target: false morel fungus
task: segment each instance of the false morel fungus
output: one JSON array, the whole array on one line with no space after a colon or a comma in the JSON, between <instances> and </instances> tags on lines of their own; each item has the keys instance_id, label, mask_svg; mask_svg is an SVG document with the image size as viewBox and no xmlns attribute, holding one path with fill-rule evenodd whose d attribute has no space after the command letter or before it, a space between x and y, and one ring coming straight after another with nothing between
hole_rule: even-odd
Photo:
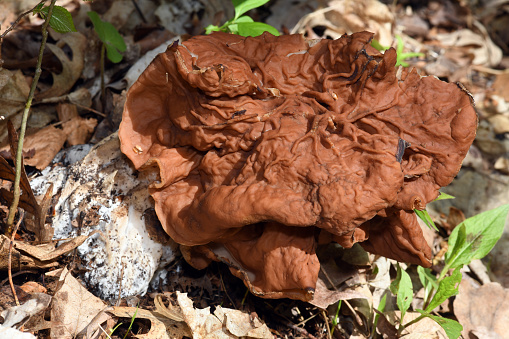
<instances>
[{"instance_id":1,"label":"false morel fungus","mask_svg":"<svg viewBox=\"0 0 509 339\"><path fill-rule=\"evenodd\" d=\"M413 210L422 209L439 194L438 189L449 184L457 173L475 135L477 118L469 95L456 85L443 82L433 76L421 77L415 70L395 69L396 51L391 49L382 54L370 46L372 33L362 32L344 36L337 40L306 40L300 35L245 37L223 33L195 37L181 44L174 44L156 58L129 90L119 134L122 150L138 169L157 168L161 179L149 187L162 228L180 245L186 261L198 268L206 267L212 259L226 262L234 274L243 280L253 293L268 298L287 297L309 301L313 296L320 265L315 252L318 243L335 242L346 248L358 243L368 251L401 261L430 267L431 254Z\"/></svg>"}]
</instances>

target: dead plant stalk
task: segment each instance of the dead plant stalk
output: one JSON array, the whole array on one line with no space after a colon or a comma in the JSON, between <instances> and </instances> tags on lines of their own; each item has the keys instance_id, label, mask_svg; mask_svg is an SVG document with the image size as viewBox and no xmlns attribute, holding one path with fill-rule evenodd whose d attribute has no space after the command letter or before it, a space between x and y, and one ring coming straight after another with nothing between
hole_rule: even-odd
<instances>
[{"instance_id":1,"label":"dead plant stalk","mask_svg":"<svg viewBox=\"0 0 509 339\"><path fill-rule=\"evenodd\" d=\"M7 223L7 233L9 236L12 232L12 227L14 222L14 218L18 207L20 196L20 184L21 174L22 154L24 137L25 135L27 122L33 98L35 93L36 87L42 71L41 65L42 65L43 54L47 39L48 33L47 29L50 21L56 0L51 0L49 7L48 14L42 27L42 38L34 77L31 85L29 94L23 113L16 156L15 167L15 176L13 197L13 201L10 207Z\"/></svg>"}]
</instances>

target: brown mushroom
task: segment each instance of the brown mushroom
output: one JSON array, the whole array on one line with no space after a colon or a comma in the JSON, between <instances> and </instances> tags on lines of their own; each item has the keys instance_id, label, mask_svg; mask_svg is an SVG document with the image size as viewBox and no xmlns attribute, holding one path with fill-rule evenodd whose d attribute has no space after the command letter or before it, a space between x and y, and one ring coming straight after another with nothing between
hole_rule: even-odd
<instances>
[{"instance_id":1,"label":"brown mushroom","mask_svg":"<svg viewBox=\"0 0 509 339\"><path fill-rule=\"evenodd\" d=\"M477 118L469 96L457 86L432 77L420 77L416 71L395 68L396 54L392 48L382 54L370 46L372 33L360 32L334 40L307 41L301 35L273 36L267 33L255 38L221 33L195 37L181 44L174 44L156 58L129 91L119 133L122 150L139 170L157 165L161 178L148 189L155 201L157 215L168 234L181 245L184 256L194 267L203 268L213 259L228 263L233 273L243 279L253 293L270 298L288 297L305 300L312 298L320 266L315 251L318 241L335 241L347 248L358 242L368 251L402 261L430 266L431 251L424 239L412 209L422 209L438 195L438 189L452 182L475 135Z\"/></svg>"}]
</instances>

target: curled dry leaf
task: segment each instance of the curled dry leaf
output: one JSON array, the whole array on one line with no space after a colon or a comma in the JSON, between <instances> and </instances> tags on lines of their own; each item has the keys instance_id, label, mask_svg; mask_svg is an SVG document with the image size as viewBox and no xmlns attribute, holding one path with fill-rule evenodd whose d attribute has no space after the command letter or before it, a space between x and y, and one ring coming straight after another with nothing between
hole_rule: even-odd
<instances>
[{"instance_id":1,"label":"curled dry leaf","mask_svg":"<svg viewBox=\"0 0 509 339\"><path fill-rule=\"evenodd\" d=\"M375 33L374 38L378 40L383 46L388 46L392 45L393 39L392 29L394 22L394 17L390 9L384 4L376 0L360 0L356 1L342 0L333 0L328 2L328 6L313 12L303 17L292 30L292 33L309 33L313 27L317 26L326 27L322 37L330 36L335 40L343 35L366 30Z\"/></svg>"},{"instance_id":2,"label":"curled dry leaf","mask_svg":"<svg viewBox=\"0 0 509 339\"><path fill-rule=\"evenodd\" d=\"M57 262L42 262L30 256L24 255L14 248L13 247L12 253L12 257L11 261L13 267L19 268L21 270L31 269L38 268L48 268L55 267L59 265ZM8 267L8 253L9 249L10 239L4 235L0 235L0 270L6 271Z\"/></svg>"}]
</instances>

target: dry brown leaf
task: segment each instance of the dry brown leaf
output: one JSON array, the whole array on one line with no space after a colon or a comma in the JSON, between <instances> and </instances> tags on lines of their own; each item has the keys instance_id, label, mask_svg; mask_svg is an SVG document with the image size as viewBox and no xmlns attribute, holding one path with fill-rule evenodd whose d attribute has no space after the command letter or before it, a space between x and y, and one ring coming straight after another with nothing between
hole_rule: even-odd
<instances>
[{"instance_id":1,"label":"dry brown leaf","mask_svg":"<svg viewBox=\"0 0 509 339\"><path fill-rule=\"evenodd\" d=\"M37 169L41 170L47 167L51 162L55 156L62 148L66 140L66 135L63 130L57 128L52 126L48 126L26 137L24 143L24 150L29 151L27 150L34 149L36 154L31 158L25 160L25 164L36 167Z\"/></svg>"},{"instance_id":2,"label":"dry brown leaf","mask_svg":"<svg viewBox=\"0 0 509 339\"><path fill-rule=\"evenodd\" d=\"M77 116L70 120L63 123L62 125L64 133L67 135L67 141L70 147L72 146L86 143L89 139L93 132L97 124L97 120L93 118L85 119L81 117Z\"/></svg>"},{"instance_id":3,"label":"dry brown leaf","mask_svg":"<svg viewBox=\"0 0 509 339\"><path fill-rule=\"evenodd\" d=\"M134 307L114 307L113 310L107 311L117 317L131 319L136 312L136 319L148 319L151 323L150 331L145 334L137 335L136 338L141 339L179 339L184 337L191 337L192 335L187 326L183 323L176 322L157 313L142 309L138 309Z\"/></svg>"},{"instance_id":4,"label":"dry brown leaf","mask_svg":"<svg viewBox=\"0 0 509 339\"><path fill-rule=\"evenodd\" d=\"M50 244L36 245L36 246L28 244L22 241L14 241L14 248L33 257L43 262L52 261L58 259L59 257L68 253L80 245L91 236L100 232L98 231L94 231L87 235L82 235L63 243L56 248L54 247L56 242Z\"/></svg>"},{"instance_id":5,"label":"dry brown leaf","mask_svg":"<svg viewBox=\"0 0 509 339\"><path fill-rule=\"evenodd\" d=\"M509 321L509 289L505 289L498 283L488 283L479 287L474 287L470 280L464 278L459 287L459 293L454 302L454 312L459 322L463 325L463 329L462 333L465 338L470 338L473 331L484 331L484 329L488 329L503 338L509 338L509 333L507 330L507 325Z\"/></svg>"},{"instance_id":6,"label":"dry brown leaf","mask_svg":"<svg viewBox=\"0 0 509 339\"><path fill-rule=\"evenodd\" d=\"M393 41L392 28L394 21L394 16L386 5L376 0L360 0L356 1L342 0L333 0L328 2L328 7L318 10L303 17L292 30L292 33L304 33L310 28L317 26L326 26L323 36L331 36L334 40L346 33L351 33L366 30L375 33L375 37L383 46L390 46Z\"/></svg>"},{"instance_id":7,"label":"dry brown leaf","mask_svg":"<svg viewBox=\"0 0 509 339\"><path fill-rule=\"evenodd\" d=\"M22 254L13 247L12 254L12 270L16 271L37 268L48 268L55 267L59 265L57 262L43 263L38 260L28 256ZM8 266L8 254L10 239L4 235L0 235L0 270L3 271L7 270Z\"/></svg>"},{"instance_id":8,"label":"dry brown leaf","mask_svg":"<svg viewBox=\"0 0 509 339\"><path fill-rule=\"evenodd\" d=\"M369 292L369 289L367 290L364 289L360 290L357 288L348 289L343 291L333 291L328 289L323 281L319 278L317 281L314 297L309 303L313 305L322 309L326 309L330 305L334 304L340 300L363 299L371 299L365 292Z\"/></svg>"},{"instance_id":9,"label":"dry brown leaf","mask_svg":"<svg viewBox=\"0 0 509 339\"><path fill-rule=\"evenodd\" d=\"M51 329L51 338L73 338L87 326L99 312L105 308L105 304L98 298L92 294L77 280L65 269L60 276L59 283L60 287L54 295L51 312L51 319L53 326Z\"/></svg>"},{"instance_id":10,"label":"dry brown leaf","mask_svg":"<svg viewBox=\"0 0 509 339\"><path fill-rule=\"evenodd\" d=\"M43 286L34 281L27 281L29 282L24 283L20 288L27 293L31 294L36 293L46 293L47 291L47 289Z\"/></svg>"},{"instance_id":11,"label":"dry brown leaf","mask_svg":"<svg viewBox=\"0 0 509 339\"><path fill-rule=\"evenodd\" d=\"M49 89L36 95L37 100L53 97L57 97L67 93L79 78L84 66L84 53L87 43L87 38L82 34L78 32L71 32L61 36L63 37L55 44L46 44L47 48L59 59L62 64L62 72L59 74L52 73L53 79L53 84ZM65 45L69 46L72 51L72 59L69 58L63 49Z\"/></svg>"},{"instance_id":12,"label":"dry brown leaf","mask_svg":"<svg viewBox=\"0 0 509 339\"><path fill-rule=\"evenodd\" d=\"M77 108L75 104L69 103L59 103L56 108L59 120L59 121L64 122L65 122L79 116Z\"/></svg>"},{"instance_id":13,"label":"dry brown leaf","mask_svg":"<svg viewBox=\"0 0 509 339\"><path fill-rule=\"evenodd\" d=\"M10 119L13 123L16 129L20 127L21 121L21 112L24 108L30 89L21 70L13 71L6 70L0 67L0 103L1 111L0 115L6 119L0 119L0 140L2 141L6 140L7 134L7 121Z\"/></svg>"}]
</instances>

